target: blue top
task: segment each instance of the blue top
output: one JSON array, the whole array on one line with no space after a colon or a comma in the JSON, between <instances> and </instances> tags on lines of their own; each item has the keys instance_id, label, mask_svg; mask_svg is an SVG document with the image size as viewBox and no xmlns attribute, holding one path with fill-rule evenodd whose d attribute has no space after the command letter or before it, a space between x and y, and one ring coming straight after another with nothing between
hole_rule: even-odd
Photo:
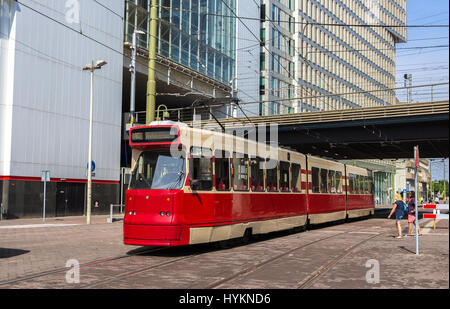
<instances>
[{"instance_id":1,"label":"blue top","mask_svg":"<svg viewBox=\"0 0 450 309\"><path fill-rule=\"evenodd\" d=\"M397 206L395 210L395 213L396 217L403 216L404 216L404 205L405 205L403 201L396 201L395 203Z\"/></svg>"}]
</instances>

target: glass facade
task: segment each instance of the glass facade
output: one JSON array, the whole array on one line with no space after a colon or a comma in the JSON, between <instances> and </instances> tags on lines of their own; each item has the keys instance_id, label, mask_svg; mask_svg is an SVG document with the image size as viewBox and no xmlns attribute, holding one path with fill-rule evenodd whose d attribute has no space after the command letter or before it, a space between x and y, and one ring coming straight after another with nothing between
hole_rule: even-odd
<instances>
[{"instance_id":1,"label":"glass facade","mask_svg":"<svg viewBox=\"0 0 450 309\"><path fill-rule=\"evenodd\" d=\"M158 15L158 33L157 54L212 78L229 86L235 75L236 57L236 19L233 12L229 8L235 10L237 0L159 0ZM132 34L136 28L149 33L149 17L151 0L135 0L126 2L126 8L125 35L128 42L132 42ZM140 48L148 49L148 37L141 36L138 43Z\"/></svg>"},{"instance_id":2,"label":"glass facade","mask_svg":"<svg viewBox=\"0 0 450 309\"><path fill-rule=\"evenodd\" d=\"M325 111L391 105L397 102L395 91L395 80L396 44L406 41L406 28L401 26L406 24L406 0L292 0L262 0L261 40L267 44L263 54L266 64L265 69L261 69L261 75L266 84L261 91L261 100L269 102L260 109L264 115L294 112ZM372 24L387 26L384 27L365 27Z\"/></svg>"}]
</instances>

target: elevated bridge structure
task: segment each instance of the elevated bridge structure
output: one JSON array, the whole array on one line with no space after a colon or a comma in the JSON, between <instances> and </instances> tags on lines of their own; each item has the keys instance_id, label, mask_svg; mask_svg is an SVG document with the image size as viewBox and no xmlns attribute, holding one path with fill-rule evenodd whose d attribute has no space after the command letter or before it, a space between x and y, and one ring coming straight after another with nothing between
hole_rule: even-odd
<instances>
[{"instance_id":1,"label":"elevated bridge structure","mask_svg":"<svg viewBox=\"0 0 450 309\"><path fill-rule=\"evenodd\" d=\"M252 130L255 126L277 124L279 145L297 150L301 152L340 160L351 159L387 159L410 158L414 156L413 147L419 144L421 157L426 158L449 156L449 101L438 101L436 102L401 104L389 106L355 109L255 117L220 119L220 123L226 128L236 128L236 130ZM215 120L201 121L201 126L206 129L220 130L221 128ZM194 125L191 121L188 125Z\"/></svg>"}]
</instances>

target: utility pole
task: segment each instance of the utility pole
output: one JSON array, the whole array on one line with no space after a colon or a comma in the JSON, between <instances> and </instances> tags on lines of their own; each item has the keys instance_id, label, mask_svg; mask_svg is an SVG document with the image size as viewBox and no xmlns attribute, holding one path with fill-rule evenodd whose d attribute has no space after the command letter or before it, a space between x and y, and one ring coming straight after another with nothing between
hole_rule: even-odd
<instances>
[{"instance_id":1,"label":"utility pole","mask_svg":"<svg viewBox=\"0 0 450 309\"><path fill-rule=\"evenodd\" d=\"M446 185L447 187L446 182L447 179L446 174L446 166L445 159L443 159L443 163L444 177L444 200L445 202L447 198Z\"/></svg>"},{"instance_id":2,"label":"utility pole","mask_svg":"<svg viewBox=\"0 0 450 309\"><path fill-rule=\"evenodd\" d=\"M137 45L137 34L145 34L145 32L137 30L136 29L133 33L132 38L132 56L130 68L131 76L131 83L130 104L130 122L132 126L135 123L136 119L135 114L135 105L136 83L136 67Z\"/></svg>"},{"instance_id":3,"label":"utility pole","mask_svg":"<svg viewBox=\"0 0 450 309\"><path fill-rule=\"evenodd\" d=\"M419 147L418 145L414 148L415 168L415 213L416 221L415 225L416 229L416 255L419 255L419 234L418 230L419 226L418 207L419 195L418 175L419 169Z\"/></svg>"},{"instance_id":4,"label":"utility pole","mask_svg":"<svg viewBox=\"0 0 450 309\"><path fill-rule=\"evenodd\" d=\"M156 91L155 71L156 67L156 42L157 34L157 12L158 0L152 0L151 6L150 17L150 22L149 45L149 56L148 75L147 94L147 98L146 121L148 125L155 120Z\"/></svg>"}]
</instances>

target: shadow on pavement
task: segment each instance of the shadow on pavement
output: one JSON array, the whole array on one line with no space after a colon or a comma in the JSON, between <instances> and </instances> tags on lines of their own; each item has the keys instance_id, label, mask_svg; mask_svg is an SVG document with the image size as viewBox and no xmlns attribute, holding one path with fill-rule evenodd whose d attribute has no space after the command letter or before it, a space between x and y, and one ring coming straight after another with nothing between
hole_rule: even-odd
<instances>
[{"instance_id":1,"label":"shadow on pavement","mask_svg":"<svg viewBox=\"0 0 450 309\"><path fill-rule=\"evenodd\" d=\"M13 249L4 248L0 248L0 259L2 259L14 257L26 254L30 252L29 250Z\"/></svg>"}]
</instances>

